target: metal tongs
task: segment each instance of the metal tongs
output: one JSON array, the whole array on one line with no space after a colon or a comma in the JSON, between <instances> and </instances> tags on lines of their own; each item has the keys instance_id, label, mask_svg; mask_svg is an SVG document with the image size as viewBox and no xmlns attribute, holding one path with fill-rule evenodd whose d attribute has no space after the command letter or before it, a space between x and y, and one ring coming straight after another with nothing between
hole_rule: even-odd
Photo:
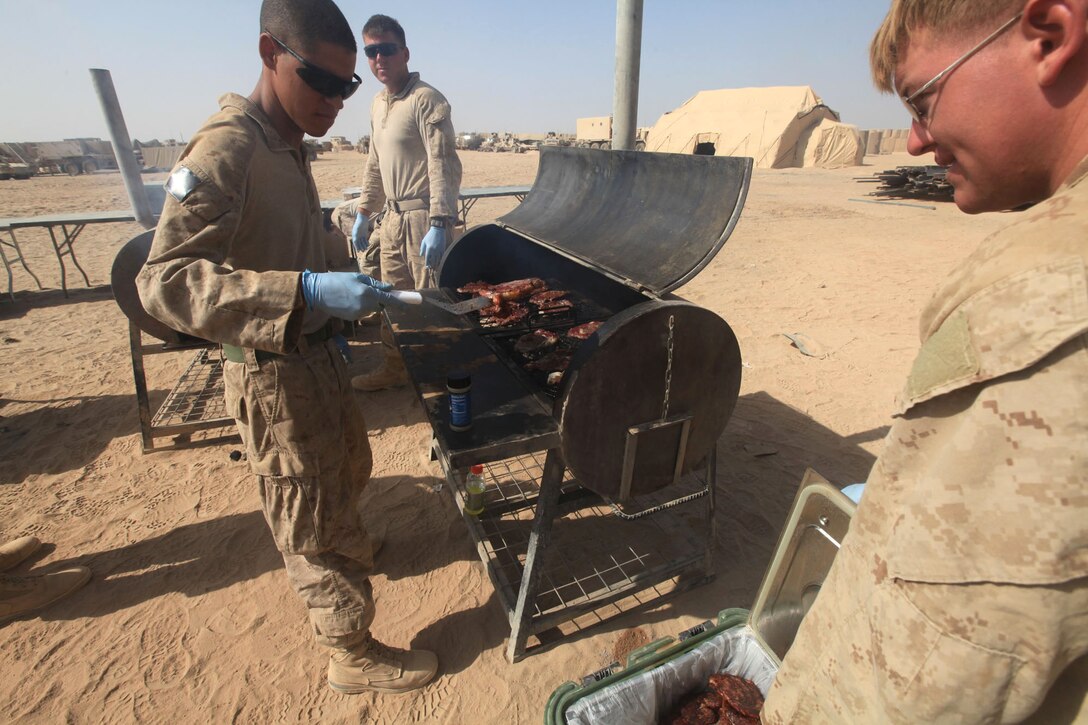
<instances>
[{"instance_id":1,"label":"metal tongs","mask_svg":"<svg viewBox=\"0 0 1088 725\"><path fill-rule=\"evenodd\" d=\"M445 302L430 296L423 296L420 292L410 291L393 290L388 293L407 304L418 305L425 301L430 304L455 315L461 315L493 305L490 298L481 296L455 303Z\"/></svg>"}]
</instances>

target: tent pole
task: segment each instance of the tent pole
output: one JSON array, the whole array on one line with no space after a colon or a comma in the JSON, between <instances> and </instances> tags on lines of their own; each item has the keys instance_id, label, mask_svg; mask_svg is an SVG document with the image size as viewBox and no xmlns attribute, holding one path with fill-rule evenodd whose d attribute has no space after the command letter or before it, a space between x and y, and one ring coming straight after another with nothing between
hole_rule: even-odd
<instances>
[{"instance_id":1,"label":"tent pole","mask_svg":"<svg viewBox=\"0 0 1088 725\"><path fill-rule=\"evenodd\" d=\"M617 0L616 53L612 133L612 150L634 150L637 118L643 9L643 0Z\"/></svg>"},{"instance_id":2,"label":"tent pole","mask_svg":"<svg viewBox=\"0 0 1088 725\"><path fill-rule=\"evenodd\" d=\"M106 119L116 160L137 221L147 230L156 227L156 219L141 178L134 151L112 80L111 71L104 69L90 69L93 84Z\"/></svg>"}]
</instances>

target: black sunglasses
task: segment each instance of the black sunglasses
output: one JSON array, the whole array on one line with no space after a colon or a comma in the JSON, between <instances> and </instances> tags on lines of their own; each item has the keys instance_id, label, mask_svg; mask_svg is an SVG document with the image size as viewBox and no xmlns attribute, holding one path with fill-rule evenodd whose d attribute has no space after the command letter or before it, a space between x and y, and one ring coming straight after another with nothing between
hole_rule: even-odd
<instances>
[{"instance_id":1,"label":"black sunglasses","mask_svg":"<svg viewBox=\"0 0 1088 725\"><path fill-rule=\"evenodd\" d=\"M326 97L340 97L346 100L354 94L363 81L357 74L353 74L352 80L346 80L309 62L268 31L264 31L282 48L303 65L295 70L299 77L313 90Z\"/></svg>"},{"instance_id":2,"label":"black sunglasses","mask_svg":"<svg viewBox=\"0 0 1088 725\"><path fill-rule=\"evenodd\" d=\"M399 52L401 45L394 42L384 42L366 45L363 49L365 56L369 59L374 59L380 54L384 56L392 56Z\"/></svg>"}]
</instances>

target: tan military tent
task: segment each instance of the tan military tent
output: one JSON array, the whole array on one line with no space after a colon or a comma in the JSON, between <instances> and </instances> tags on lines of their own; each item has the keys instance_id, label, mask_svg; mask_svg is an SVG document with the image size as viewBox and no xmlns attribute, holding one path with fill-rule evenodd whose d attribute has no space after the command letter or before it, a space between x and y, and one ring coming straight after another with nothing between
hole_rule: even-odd
<instances>
[{"instance_id":1,"label":"tan military tent","mask_svg":"<svg viewBox=\"0 0 1088 725\"><path fill-rule=\"evenodd\" d=\"M647 151L726 156L751 156L760 168L781 168L807 166L835 168L860 164L865 150L857 127L840 124L838 114L826 106L809 86L788 86L701 91L678 108L663 115L651 130L647 143Z\"/></svg>"},{"instance_id":2,"label":"tan military tent","mask_svg":"<svg viewBox=\"0 0 1088 725\"><path fill-rule=\"evenodd\" d=\"M825 118L815 125L808 128L801 136L797 145L798 153L802 155L794 165L799 167L840 168L862 165L866 149L862 141L861 132L856 127Z\"/></svg>"}]
</instances>

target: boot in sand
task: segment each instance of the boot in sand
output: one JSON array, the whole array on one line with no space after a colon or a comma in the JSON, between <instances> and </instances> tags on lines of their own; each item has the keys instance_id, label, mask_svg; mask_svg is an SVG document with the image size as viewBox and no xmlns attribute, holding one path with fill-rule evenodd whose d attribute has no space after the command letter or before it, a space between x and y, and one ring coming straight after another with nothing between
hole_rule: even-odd
<instances>
[{"instance_id":1,"label":"boot in sand","mask_svg":"<svg viewBox=\"0 0 1088 725\"><path fill-rule=\"evenodd\" d=\"M402 359L396 351L386 348L382 365L375 371L354 377L351 382L353 387L357 390L368 392L376 391L403 386L407 383L409 379Z\"/></svg>"},{"instance_id":2,"label":"boot in sand","mask_svg":"<svg viewBox=\"0 0 1088 725\"><path fill-rule=\"evenodd\" d=\"M365 639L348 647L334 649L330 659L328 674L328 682L331 689L344 694L356 694L365 692L402 693L417 689L429 683L437 672L438 660L434 653L424 650L405 650L384 645L368 634Z\"/></svg>"},{"instance_id":3,"label":"boot in sand","mask_svg":"<svg viewBox=\"0 0 1088 725\"><path fill-rule=\"evenodd\" d=\"M20 577L8 575L0 575L0 623L32 611L45 607L74 592L87 583L91 576L91 570L85 567L75 567L61 571L43 575Z\"/></svg>"},{"instance_id":4,"label":"boot in sand","mask_svg":"<svg viewBox=\"0 0 1088 725\"><path fill-rule=\"evenodd\" d=\"M0 546L0 571L6 571L12 569L38 550L41 545L40 540L32 536L25 536Z\"/></svg>"}]
</instances>

